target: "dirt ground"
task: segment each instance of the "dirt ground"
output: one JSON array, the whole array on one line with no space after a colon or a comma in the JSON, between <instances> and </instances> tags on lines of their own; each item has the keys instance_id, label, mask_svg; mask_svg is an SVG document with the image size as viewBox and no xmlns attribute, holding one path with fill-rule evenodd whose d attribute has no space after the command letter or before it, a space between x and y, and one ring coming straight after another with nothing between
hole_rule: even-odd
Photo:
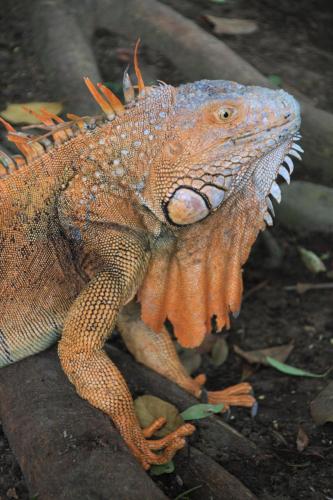
<instances>
[{"instance_id":1,"label":"dirt ground","mask_svg":"<svg viewBox=\"0 0 333 500\"><path fill-rule=\"evenodd\" d=\"M221 464L238 477L261 499L299 499L330 500L333 496L333 423L317 428L312 421L308 405L327 383L327 379L298 378L284 375L271 368L254 367L249 374L248 365L231 350L227 362L215 369L204 359L204 369L209 373L208 388L215 389L237 383L246 372L259 402L259 414L253 419L246 410L233 410L229 421L236 429L265 450L265 460L258 464L257 477L248 477L241 459L227 464L221 455ZM268 252L262 240L258 241L245 268L245 293L265 282L262 287L245 298L240 318L233 321L231 331L222 333L231 347L234 343L248 350L293 342L294 348L288 360L289 364L322 374L333 363L333 291L310 291L302 295L285 290L285 286L303 282L320 283L330 280L324 273L315 277L305 268L298 255L297 246L301 245L321 255L330 252L325 264L333 271L333 239L316 233L300 239L277 226L270 231L286 254L279 269L267 269ZM333 46L332 31L333 11L329 1L302 0L297 2L265 0L259 3L254 0L227 0L223 3L214 3L208 0L179 1L171 0L168 3L203 25L200 16L204 13L253 19L258 22L259 30L251 35L225 36L224 41L266 75L278 75L285 84L293 86L308 96L317 107L333 111L333 56L329 49ZM1 109L8 102L16 102L52 99L44 75L34 54L26 9L28 4L22 2L3 0L2 12L7 12L6 16L0 19L0 47ZM105 81L119 81L125 63L119 60L129 47L125 42L105 32L97 32L94 41L94 48ZM17 498L25 500L29 498L24 479L4 434L0 433L0 499ZM183 75L172 64L143 46L143 57L149 76L177 84L183 81ZM176 474L171 474L158 479L158 483L172 499L178 495ZM309 446L302 452L297 451L296 438L301 426L309 438ZM302 179L301 166L297 166L297 177Z\"/></svg>"}]
</instances>

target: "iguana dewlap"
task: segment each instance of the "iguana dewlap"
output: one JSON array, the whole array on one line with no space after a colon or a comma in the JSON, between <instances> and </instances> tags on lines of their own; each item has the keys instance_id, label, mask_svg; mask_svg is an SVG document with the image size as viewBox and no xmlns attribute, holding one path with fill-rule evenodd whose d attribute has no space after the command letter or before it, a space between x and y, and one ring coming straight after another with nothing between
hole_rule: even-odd
<instances>
[{"instance_id":1,"label":"iguana dewlap","mask_svg":"<svg viewBox=\"0 0 333 500\"><path fill-rule=\"evenodd\" d=\"M7 123L8 138L16 143L23 156L8 157L3 153L0 169L0 367L45 349L61 336L59 354L63 369L81 396L110 416L134 454L147 469L152 463L165 463L184 443L184 437L195 429L189 423L161 440L148 439L164 420L159 420L148 429L140 430L126 383L102 347L117 322L128 347L138 360L174 381L198 397L205 377L191 378L185 373L163 324L168 317L180 344L189 347L198 346L211 328L211 320L215 316L218 328L229 325L229 314L239 312L242 292L242 268L259 231L272 224L271 195L279 201L280 192L276 179L279 174L288 181L293 165L288 154L298 157L300 116L298 103L284 91L245 86L233 82L204 80L175 88L163 83L145 88L135 60L138 83L137 96L126 72L124 79L124 105L104 85L97 88L87 79L87 85L104 112L102 116L92 118L71 116L68 123L44 110L38 115L45 127L45 134L38 136L17 132ZM252 406L254 401L247 383L229 389L207 393L210 402ZM136 295L141 305L141 320L134 305L126 306ZM162 455L154 452L163 448Z\"/></svg>"}]
</instances>

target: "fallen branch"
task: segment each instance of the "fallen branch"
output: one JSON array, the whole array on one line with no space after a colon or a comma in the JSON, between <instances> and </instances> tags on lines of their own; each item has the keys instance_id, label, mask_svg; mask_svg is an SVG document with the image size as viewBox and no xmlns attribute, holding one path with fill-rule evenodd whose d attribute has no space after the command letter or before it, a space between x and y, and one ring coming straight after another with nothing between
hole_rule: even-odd
<instances>
[{"instance_id":1,"label":"fallen branch","mask_svg":"<svg viewBox=\"0 0 333 500\"><path fill-rule=\"evenodd\" d=\"M284 288L285 290L290 291L295 291L300 294L306 293L307 291L314 290L332 290L333 288L333 283L302 283L297 283L296 285L286 286Z\"/></svg>"}]
</instances>

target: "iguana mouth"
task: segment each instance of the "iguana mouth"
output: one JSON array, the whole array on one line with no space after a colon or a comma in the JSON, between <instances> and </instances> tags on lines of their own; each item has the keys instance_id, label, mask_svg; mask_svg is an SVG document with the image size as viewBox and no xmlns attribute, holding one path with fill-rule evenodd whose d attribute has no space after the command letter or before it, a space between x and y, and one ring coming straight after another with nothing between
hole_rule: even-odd
<instances>
[{"instance_id":1,"label":"iguana mouth","mask_svg":"<svg viewBox=\"0 0 333 500\"><path fill-rule=\"evenodd\" d=\"M301 134L297 133L293 137L291 146L288 151L283 160L279 165L276 171L276 174L271 184L270 188L269 193L266 197L267 210L264 216L264 220L268 226L273 226L273 217L275 216L274 209L272 202L271 197L275 199L279 204L281 201L281 190L276 180L278 176L282 177L289 185L290 181L290 176L293 172L294 168L293 160L291 156L299 160L302 160L301 153L305 153L301 146L297 143L301 138Z\"/></svg>"}]
</instances>

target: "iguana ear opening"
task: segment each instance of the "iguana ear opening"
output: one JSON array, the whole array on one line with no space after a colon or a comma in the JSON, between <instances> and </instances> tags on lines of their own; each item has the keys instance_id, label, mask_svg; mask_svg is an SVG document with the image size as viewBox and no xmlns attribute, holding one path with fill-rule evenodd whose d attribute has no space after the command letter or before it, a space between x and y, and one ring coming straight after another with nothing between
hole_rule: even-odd
<instances>
[{"instance_id":1,"label":"iguana ear opening","mask_svg":"<svg viewBox=\"0 0 333 500\"><path fill-rule=\"evenodd\" d=\"M195 223L205 218L209 213L209 207L207 197L186 186L178 188L164 206L164 210L168 220L172 223L181 226Z\"/></svg>"}]
</instances>

